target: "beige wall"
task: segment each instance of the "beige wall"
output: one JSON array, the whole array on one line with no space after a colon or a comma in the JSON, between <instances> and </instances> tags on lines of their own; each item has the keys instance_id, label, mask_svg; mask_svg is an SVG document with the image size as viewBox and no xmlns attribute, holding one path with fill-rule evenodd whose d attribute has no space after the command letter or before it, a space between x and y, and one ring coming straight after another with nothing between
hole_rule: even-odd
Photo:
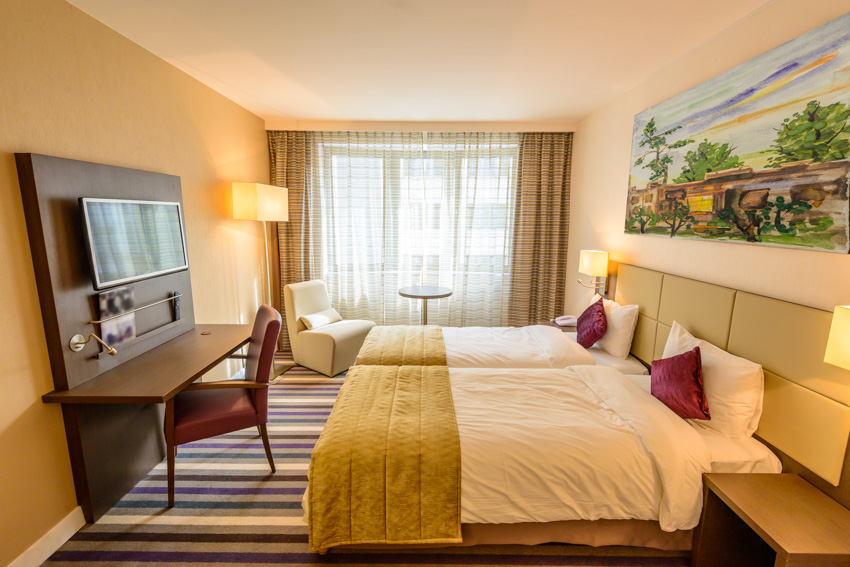
<instances>
[{"instance_id":1,"label":"beige wall","mask_svg":"<svg viewBox=\"0 0 850 567\"><path fill-rule=\"evenodd\" d=\"M791 39L829 21L850 10L847 0L777 0L679 59L618 99L581 120L575 137L573 163L573 179L568 282L576 281L579 250L591 248L610 251L613 259L829 310L836 304L850 302L850 257L840 254L712 242L697 242L623 234L634 115ZM590 296L577 284L568 284L566 305L575 311ZM654 48L665 48L662 43L655 43Z\"/></svg>"},{"instance_id":2,"label":"beige wall","mask_svg":"<svg viewBox=\"0 0 850 567\"><path fill-rule=\"evenodd\" d=\"M33 152L172 174L181 176L197 322L249 322L263 294L262 231L260 223L229 220L229 181L269 182L267 146L264 122L61 0L4 0L0 5L0 206L0 320L0 357L4 366L0 380L0 566L10 562L76 507L60 408L42 403L39 396L53 389L14 161L13 152Z\"/></svg>"}]
</instances>

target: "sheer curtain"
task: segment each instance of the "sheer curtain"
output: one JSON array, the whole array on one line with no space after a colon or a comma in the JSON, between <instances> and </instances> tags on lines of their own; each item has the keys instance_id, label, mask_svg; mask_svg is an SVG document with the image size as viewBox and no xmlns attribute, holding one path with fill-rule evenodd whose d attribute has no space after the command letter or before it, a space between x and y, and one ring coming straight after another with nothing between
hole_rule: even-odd
<instances>
[{"instance_id":1,"label":"sheer curtain","mask_svg":"<svg viewBox=\"0 0 850 567\"><path fill-rule=\"evenodd\" d=\"M512 259L520 133L312 132L308 143L310 159L304 202L309 250L306 272L327 282L333 306L346 318L366 318L381 324L418 324L422 301L399 297L398 288L413 285L439 285L453 289L452 297L429 302L429 323L450 326L506 326Z\"/></svg>"}]
</instances>

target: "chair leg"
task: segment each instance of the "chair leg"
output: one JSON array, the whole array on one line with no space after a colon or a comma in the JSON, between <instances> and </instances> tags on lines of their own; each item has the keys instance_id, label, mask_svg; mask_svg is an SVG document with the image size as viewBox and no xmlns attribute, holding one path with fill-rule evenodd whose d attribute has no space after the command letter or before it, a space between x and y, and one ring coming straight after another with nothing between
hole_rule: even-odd
<instances>
[{"instance_id":1,"label":"chair leg","mask_svg":"<svg viewBox=\"0 0 850 567\"><path fill-rule=\"evenodd\" d=\"M173 508L174 504L175 465L176 451L174 425L174 398L166 401L165 422L166 451L167 453L167 474L168 496L168 508Z\"/></svg>"},{"instance_id":2,"label":"chair leg","mask_svg":"<svg viewBox=\"0 0 850 567\"><path fill-rule=\"evenodd\" d=\"M262 438L265 450L271 469L272 473L276 472L276 468L274 463L267 432L267 428L265 423L257 425Z\"/></svg>"}]
</instances>

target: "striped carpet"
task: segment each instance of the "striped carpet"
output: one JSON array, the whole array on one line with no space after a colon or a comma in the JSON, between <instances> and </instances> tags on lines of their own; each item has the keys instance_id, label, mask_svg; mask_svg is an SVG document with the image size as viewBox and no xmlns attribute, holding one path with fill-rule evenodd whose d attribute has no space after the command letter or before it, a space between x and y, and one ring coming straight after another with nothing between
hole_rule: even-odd
<instances>
[{"instance_id":1,"label":"striped carpet","mask_svg":"<svg viewBox=\"0 0 850 567\"><path fill-rule=\"evenodd\" d=\"M595 548L555 544L539 546L495 546L383 552L332 552L324 557L308 552L307 526L302 521L300 499L305 487L310 453L331 410L344 377L327 378L296 365L271 387L269 433L278 473L271 475L261 441L254 430L246 430L181 446L177 454L176 507L166 511L166 463L161 463L96 524L83 528L44 564L50 566L93 564L127 567L134 565L321 565L325 564L401 566L502 565L617 566L647 567L688 565L688 553L625 548Z\"/></svg>"}]
</instances>

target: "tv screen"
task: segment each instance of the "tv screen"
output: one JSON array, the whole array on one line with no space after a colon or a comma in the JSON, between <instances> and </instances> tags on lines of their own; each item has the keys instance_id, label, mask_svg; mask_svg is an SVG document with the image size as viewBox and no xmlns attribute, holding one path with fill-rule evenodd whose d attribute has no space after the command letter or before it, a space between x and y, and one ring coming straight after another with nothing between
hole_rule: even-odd
<instances>
[{"instance_id":1,"label":"tv screen","mask_svg":"<svg viewBox=\"0 0 850 567\"><path fill-rule=\"evenodd\" d=\"M82 198L80 201L84 219L86 236L93 275L94 288L98 290L187 269L188 265L181 205L177 202Z\"/></svg>"}]
</instances>

